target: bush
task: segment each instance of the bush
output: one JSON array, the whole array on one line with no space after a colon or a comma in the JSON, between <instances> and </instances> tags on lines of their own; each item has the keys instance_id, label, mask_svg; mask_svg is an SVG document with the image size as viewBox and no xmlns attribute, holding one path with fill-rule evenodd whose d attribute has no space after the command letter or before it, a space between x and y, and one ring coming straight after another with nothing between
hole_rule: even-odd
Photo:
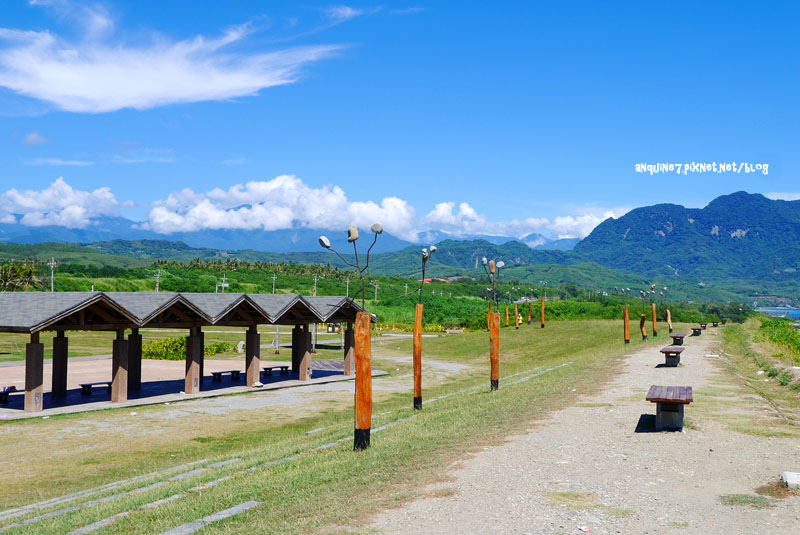
<instances>
[{"instance_id":1,"label":"bush","mask_svg":"<svg viewBox=\"0 0 800 535\"><path fill-rule=\"evenodd\" d=\"M163 360L184 360L186 357L186 338L182 337L180 338L168 338L152 341L145 344L142 349L142 357L146 359ZM234 346L231 344L219 342L204 345L204 356L214 355L226 351L234 350Z\"/></svg>"}]
</instances>

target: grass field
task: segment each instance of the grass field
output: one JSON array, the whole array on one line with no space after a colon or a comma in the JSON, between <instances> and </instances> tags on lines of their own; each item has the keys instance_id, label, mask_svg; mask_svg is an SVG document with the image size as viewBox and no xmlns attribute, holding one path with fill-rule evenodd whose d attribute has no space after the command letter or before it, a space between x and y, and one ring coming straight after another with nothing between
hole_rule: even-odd
<instances>
[{"instance_id":1,"label":"grass field","mask_svg":"<svg viewBox=\"0 0 800 535\"><path fill-rule=\"evenodd\" d=\"M411 355L409 339L386 339L373 345L375 367L391 371L389 377L374 381L375 400L373 430L385 424L394 425L374 434L370 450L352 453L352 394L332 392L320 395L312 407L193 414L191 401L169 406L157 406L115 410L5 423L0 427L0 509L23 505L201 459L210 462L240 458L239 462L150 488L153 478L121 487L126 490L138 487L146 490L82 508L17 530L21 533L63 533L119 513L128 513L100 533L157 533L253 499L263 504L237 517L206 526L204 533L262 532L279 533L318 531L358 532L359 520L380 509L414 498L420 485L437 480L464 454L527 429L553 410L573 403L579 392L596 389L610 376L620 356L641 346L639 340L626 347L621 342L621 322L599 321L552 322L545 330L534 326L501 331L501 376L531 377L529 370L544 370L571 363L529 380L502 382L499 392L488 393L488 334L482 332L423 339L423 359L458 366L459 372L439 379L424 378L424 410L411 411L410 361L398 359ZM149 510L137 507L178 494L184 496ZM408 395L380 387L393 381L408 385ZM199 492L187 489L227 476L231 477ZM21 519L65 507L44 508ZM470 389L432 403L434 397ZM255 401L262 395L247 394L244 403ZM270 466L263 464L289 457L290 461ZM316 447L339 440L333 447L321 450ZM114 495L118 490L109 490L92 498Z\"/></svg>"}]
</instances>

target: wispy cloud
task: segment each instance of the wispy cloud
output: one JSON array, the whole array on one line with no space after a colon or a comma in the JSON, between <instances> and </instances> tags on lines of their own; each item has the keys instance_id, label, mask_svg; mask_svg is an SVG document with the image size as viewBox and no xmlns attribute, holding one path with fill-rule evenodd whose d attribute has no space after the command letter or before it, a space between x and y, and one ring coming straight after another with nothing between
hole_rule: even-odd
<instances>
[{"instance_id":1,"label":"wispy cloud","mask_svg":"<svg viewBox=\"0 0 800 535\"><path fill-rule=\"evenodd\" d=\"M766 197L773 200L780 200L793 201L800 200L800 193L784 192L772 192L764 194Z\"/></svg>"},{"instance_id":2,"label":"wispy cloud","mask_svg":"<svg viewBox=\"0 0 800 535\"><path fill-rule=\"evenodd\" d=\"M48 140L42 136L37 132L34 131L29 133L24 137L23 142L24 144L29 146L40 145L48 142Z\"/></svg>"},{"instance_id":3,"label":"wispy cloud","mask_svg":"<svg viewBox=\"0 0 800 535\"><path fill-rule=\"evenodd\" d=\"M244 165L248 161L244 158L229 158L231 159L226 159L221 162L223 165L230 166L235 166Z\"/></svg>"},{"instance_id":4,"label":"wispy cloud","mask_svg":"<svg viewBox=\"0 0 800 535\"><path fill-rule=\"evenodd\" d=\"M111 112L127 108L142 110L173 104L223 100L256 95L263 89L294 83L305 65L333 56L344 47L336 45L305 46L269 51L244 52L243 48L254 29L248 24L232 27L215 37L198 36L192 39L172 41L163 36L144 43L122 43L111 40L115 32L102 30L113 27L113 21L103 10L90 6L85 9L68 11L71 16L80 18L85 26L94 28L92 38L70 41L46 30L32 32L0 27L0 85L21 95L49 103L58 109L72 112L95 113ZM36 5L46 5L56 9L70 9L74 4L58 0L37 0ZM347 17L343 10L338 16Z\"/></svg>"},{"instance_id":5,"label":"wispy cloud","mask_svg":"<svg viewBox=\"0 0 800 535\"><path fill-rule=\"evenodd\" d=\"M39 166L92 166L96 162L83 160L66 160L59 158L52 157L50 158L39 158L25 162L26 165Z\"/></svg>"},{"instance_id":6,"label":"wispy cloud","mask_svg":"<svg viewBox=\"0 0 800 535\"><path fill-rule=\"evenodd\" d=\"M175 157L172 154L172 149L166 149L132 148L134 149L127 150L122 154L116 154L107 159L108 163L125 165L132 164L155 163L171 163L175 161Z\"/></svg>"},{"instance_id":7,"label":"wispy cloud","mask_svg":"<svg viewBox=\"0 0 800 535\"><path fill-rule=\"evenodd\" d=\"M324 9L323 11L329 19L337 23L343 22L365 14L363 10L356 9L342 5L340 6L336 6Z\"/></svg>"}]
</instances>

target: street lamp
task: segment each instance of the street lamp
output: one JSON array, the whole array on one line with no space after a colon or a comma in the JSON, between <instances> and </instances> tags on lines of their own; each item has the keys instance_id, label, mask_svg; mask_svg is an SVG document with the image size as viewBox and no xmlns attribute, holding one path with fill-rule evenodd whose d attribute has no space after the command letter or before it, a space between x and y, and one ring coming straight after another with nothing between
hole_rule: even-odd
<instances>
[{"instance_id":1,"label":"street lamp","mask_svg":"<svg viewBox=\"0 0 800 535\"><path fill-rule=\"evenodd\" d=\"M436 245L431 245L429 249L427 248L422 248L422 275L420 285L420 289L418 293L418 303L422 303L421 302L422 289L425 281L425 273L426 265L431 256L437 249Z\"/></svg>"},{"instance_id":2,"label":"street lamp","mask_svg":"<svg viewBox=\"0 0 800 535\"><path fill-rule=\"evenodd\" d=\"M333 252L346 264L356 270L359 276L361 283L361 301L362 309L365 308L364 302L365 300L365 291L364 272L368 269L371 250L375 244L379 235L384 231L381 223L376 223L372 225L371 230L374 234L374 238L366 253L366 262L364 267L361 268L356 243L359 237L358 229L354 226L348 227L348 242L353 244L355 259L355 264L348 261L337 251L333 248L329 239L325 236L319 236L319 242L320 246Z\"/></svg>"}]
</instances>

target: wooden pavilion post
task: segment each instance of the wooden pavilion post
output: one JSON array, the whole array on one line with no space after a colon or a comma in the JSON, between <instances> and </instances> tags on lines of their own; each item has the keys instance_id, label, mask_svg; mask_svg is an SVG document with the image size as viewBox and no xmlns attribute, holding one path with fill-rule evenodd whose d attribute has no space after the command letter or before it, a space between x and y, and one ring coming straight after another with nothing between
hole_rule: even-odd
<instances>
[{"instance_id":1,"label":"wooden pavilion post","mask_svg":"<svg viewBox=\"0 0 800 535\"><path fill-rule=\"evenodd\" d=\"M301 325L295 325L292 330L291 335L292 353L292 363L291 370L293 374L297 372L298 376L300 372L300 366L303 354L300 350L301 340L303 339Z\"/></svg>"},{"instance_id":2,"label":"wooden pavilion post","mask_svg":"<svg viewBox=\"0 0 800 535\"><path fill-rule=\"evenodd\" d=\"M490 391L496 391L499 386L499 340L500 318L499 312L492 315L492 323L490 333Z\"/></svg>"},{"instance_id":3,"label":"wooden pavilion post","mask_svg":"<svg viewBox=\"0 0 800 535\"><path fill-rule=\"evenodd\" d=\"M366 312L357 312L355 327L355 359L356 369L355 392L355 418L354 441L354 451L366 449L370 447L370 437L372 406L372 380L371 357L371 315Z\"/></svg>"},{"instance_id":4,"label":"wooden pavilion post","mask_svg":"<svg viewBox=\"0 0 800 535\"><path fill-rule=\"evenodd\" d=\"M624 310L624 343L629 345L630 341L630 336L629 315L629 311L627 307Z\"/></svg>"},{"instance_id":5,"label":"wooden pavilion post","mask_svg":"<svg viewBox=\"0 0 800 535\"><path fill-rule=\"evenodd\" d=\"M26 346L25 383L25 389L24 408L25 412L41 412L43 409L43 363L44 349L43 345L39 340L39 332L31 333L30 341Z\"/></svg>"},{"instance_id":6,"label":"wooden pavilion post","mask_svg":"<svg viewBox=\"0 0 800 535\"><path fill-rule=\"evenodd\" d=\"M128 387L128 342L125 338L125 329L117 329L117 338L113 341L112 358L112 372L111 401L114 403L119 403L127 401Z\"/></svg>"},{"instance_id":7,"label":"wooden pavilion post","mask_svg":"<svg viewBox=\"0 0 800 535\"><path fill-rule=\"evenodd\" d=\"M200 367L203 354L203 348L201 326L190 327L190 334L186 339L186 359L185 388L184 390L186 394L197 394L200 390Z\"/></svg>"},{"instance_id":8,"label":"wooden pavilion post","mask_svg":"<svg viewBox=\"0 0 800 535\"><path fill-rule=\"evenodd\" d=\"M260 335L257 329L257 324L252 324L248 329L246 335L246 386L253 387L255 383L260 382Z\"/></svg>"},{"instance_id":9,"label":"wooden pavilion post","mask_svg":"<svg viewBox=\"0 0 800 535\"><path fill-rule=\"evenodd\" d=\"M413 339L413 372L414 376L413 383L414 387L413 402L414 409L419 410L422 408L422 392L421 369L422 337L422 330L423 308L423 304L417 304L416 306Z\"/></svg>"},{"instance_id":10,"label":"wooden pavilion post","mask_svg":"<svg viewBox=\"0 0 800 535\"><path fill-rule=\"evenodd\" d=\"M344 376L353 376L355 338L354 333L353 322L347 322L347 327L344 333Z\"/></svg>"},{"instance_id":11,"label":"wooden pavilion post","mask_svg":"<svg viewBox=\"0 0 800 535\"><path fill-rule=\"evenodd\" d=\"M312 363L312 334L307 323L302 328L300 353L301 357L299 373L299 381L309 381L312 375L311 371Z\"/></svg>"},{"instance_id":12,"label":"wooden pavilion post","mask_svg":"<svg viewBox=\"0 0 800 535\"><path fill-rule=\"evenodd\" d=\"M142 364L142 336L139 332L139 328L132 328L131 333L128 337L128 391L141 391Z\"/></svg>"},{"instance_id":13,"label":"wooden pavilion post","mask_svg":"<svg viewBox=\"0 0 800 535\"><path fill-rule=\"evenodd\" d=\"M65 335L64 330L58 330L56 335L53 339L52 381L51 397L55 399L66 398L67 394L68 353L68 339Z\"/></svg>"}]
</instances>

